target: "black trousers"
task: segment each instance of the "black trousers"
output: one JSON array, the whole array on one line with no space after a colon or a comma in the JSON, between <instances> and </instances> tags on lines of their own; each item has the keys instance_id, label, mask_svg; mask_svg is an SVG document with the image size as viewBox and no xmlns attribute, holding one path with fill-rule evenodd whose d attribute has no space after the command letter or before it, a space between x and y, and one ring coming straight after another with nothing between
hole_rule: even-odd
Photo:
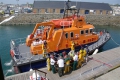
<instances>
[{"instance_id":1,"label":"black trousers","mask_svg":"<svg viewBox=\"0 0 120 80\"><path fill-rule=\"evenodd\" d=\"M60 77L64 75L64 67L59 67L58 73Z\"/></svg>"}]
</instances>

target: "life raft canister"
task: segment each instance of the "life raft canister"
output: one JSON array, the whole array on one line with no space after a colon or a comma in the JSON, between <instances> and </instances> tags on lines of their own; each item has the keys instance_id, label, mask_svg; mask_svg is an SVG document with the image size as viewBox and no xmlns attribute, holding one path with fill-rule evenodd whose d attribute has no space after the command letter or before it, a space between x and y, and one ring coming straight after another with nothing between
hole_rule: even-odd
<instances>
[{"instance_id":1,"label":"life raft canister","mask_svg":"<svg viewBox=\"0 0 120 80\"><path fill-rule=\"evenodd\" d=\"M35 36L33 34L30 34L30 39L31 39Z\"/></svg>"}]
</instances>

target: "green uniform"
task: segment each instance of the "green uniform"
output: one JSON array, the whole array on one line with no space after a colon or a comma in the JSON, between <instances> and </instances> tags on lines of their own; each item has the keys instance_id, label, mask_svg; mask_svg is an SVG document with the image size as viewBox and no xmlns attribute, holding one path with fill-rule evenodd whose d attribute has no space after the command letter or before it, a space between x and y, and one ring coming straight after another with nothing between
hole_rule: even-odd
<instances>
[{"instance_id":1,"label":"green uniform","mask_svg":"<svg viewBox=\"0 0 120 80\"><path fill-rule=\"evenodd\" d=\"M64 73L68 73L70 70L70 58L67 56L65 59L65 68Z\"/></svg>"},{"instance_id":2,"label":"green uniform","mask_svg":"<svg viewBox=\"0 0 120 80\"><path fill-rule=\"evenodd\" d=\"M55 61L52 57L50 60L51 68L54 75L55 72Z\"/></svg>"}]
</instances>

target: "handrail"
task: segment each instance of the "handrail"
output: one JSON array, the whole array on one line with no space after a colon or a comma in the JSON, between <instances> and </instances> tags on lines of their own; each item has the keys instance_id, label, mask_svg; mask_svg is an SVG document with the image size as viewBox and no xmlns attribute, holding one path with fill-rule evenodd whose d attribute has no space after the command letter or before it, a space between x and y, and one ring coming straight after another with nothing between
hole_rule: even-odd
<instances>
[{"instance_id":1,"label":"handrail","mask_svg":"<svg viewBox=\"0 0 120 80\"><path fill-rule=\"evenodd\" d=\"M38 71L41 72L45 74L45 78L46 80L46 75L47 73L43 71L36 69L32 69L36 71L34 72Z\"/></svg>"}]
</instances>

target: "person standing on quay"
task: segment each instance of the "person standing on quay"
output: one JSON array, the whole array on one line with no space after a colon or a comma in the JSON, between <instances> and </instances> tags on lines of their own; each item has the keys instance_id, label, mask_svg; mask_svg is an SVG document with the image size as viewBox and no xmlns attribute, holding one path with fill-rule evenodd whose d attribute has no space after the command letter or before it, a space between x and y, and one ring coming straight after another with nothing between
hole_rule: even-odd
<instances>
[{"instance_id":1,"label":"person standing on quay","mask_svg":"<svg viewBox=\"0 0 120 80\"><path fill-rule=\"evenodd\" d=\"M49 72L50 70L50 56L48 56L47 61L47 68Z\"/></svg>"},{"instance_id":2,"label":"person standing on quay","mask_svg":"<svg viewBox=\"0 0 120 80\"><path fill-rule=\"evenodd\" d=\"M55 65L54 67L55 63L54 56L52 54L51 57L50 61L51 67L53 74L55 73Z\"/></svg>"},{"instance_id":3,"label":"person standing on quay","mask_svg":"<svg viewBox=\"0 0 120 80\"><path fill-rule=\"evenodd\" d=\"M71 42L71 53L74 54L75 50L75 44L72 40Z\"/></svg>"},{"instance_id":4,"label":"person standing on quay","mask_svg":"<svg viewBox=\"0 0 120 80\"><path fill-rule=\"evenodd\" d=\"M73 58L73 62L74 60L73 65L73 70L76 70L78 62L78 54L76 52L74 57Z\"/></svg>"},{"instance_id":5,"label":"person standing on quay","mask_svg":"<svg viewBox=\"0 0 120 80\"><path fill-rule=\"evenodd\" d=\"M70 58L67 54L64 59L65 59L65 68L64 73L66 73L70 72Z\"/></svg>"},{"instance_id":6,"label":"person standing on quay","mask_svg":"<svg viewBox=\"0 0 120 80\"><path fill-rule=\"evenodd\" d=\"M60 58L57 62L59 68L58 71L59 77L60 77L64 75L64 61L62 57L60 55Z\"/></svg>"}]
</instances>

